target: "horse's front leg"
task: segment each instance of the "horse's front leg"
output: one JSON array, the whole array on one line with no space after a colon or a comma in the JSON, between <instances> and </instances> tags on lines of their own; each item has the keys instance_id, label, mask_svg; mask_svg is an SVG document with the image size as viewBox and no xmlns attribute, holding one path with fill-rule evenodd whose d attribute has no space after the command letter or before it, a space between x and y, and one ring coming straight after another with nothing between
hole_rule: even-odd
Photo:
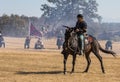
<instances>
[{"instance_id":1,"label":"horse's front leg","mask_svg":"<svg viewBox=\"0 0 120 82\"><path fill-rule=\"evenodd\" d=\"M90 52L86 52L88 53L85 53L85 55L87 62L87 66L84 72L82 73L84 73L88 72L91 62L90 56Z\"/></svg>"},{"instance_id":2,"label":"horse's front leg","mask_svg":"<svg viewBox=\"0 0 120 82\"><path fill-rule=\"evenodd\" d=\"M67 59L69 54L63 54L64 56L64 62L63 60L64 66L64 74L66 74L66 65Z\"/></svg>"},{"instance_id":3,"label":"horse's front leg","mask_svg":"<svg viewBox=\"0 0 120 82\"><path fill-rule=\"evenodd\" d=\"M71 74L74 73L74 69L75 65L76 57L77 54L73 54L73 56L72 67Z\"/></svg>"}]
</instances>

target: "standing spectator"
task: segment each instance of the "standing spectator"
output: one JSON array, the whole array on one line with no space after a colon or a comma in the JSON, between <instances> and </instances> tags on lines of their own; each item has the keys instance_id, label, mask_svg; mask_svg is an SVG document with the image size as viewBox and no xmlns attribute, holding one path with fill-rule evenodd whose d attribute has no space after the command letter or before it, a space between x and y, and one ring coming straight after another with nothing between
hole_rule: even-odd
<instances>
[{"instance_id":1,"label":"standing spectator","mask_svg":"<svg viewBox=\"0 0 120 82\"><path fill-rule=\"evenodd\" d=\"M29 49L30 47L30 41L31 39L28 35L25 40L24 49Z\"/></svg>"},{"instance_id":2,"label":"standing spectator","mask_svg":"<svg viewBox=\"0 0 120 82\"><path fill-rule=\"evenodd\" d=\"M5 44L4 39L1 33L0 34L0 47L4 46L3 47L5 48Z\"/></svg>"},{"instance_id":3,"label":"standing spectator","mask_svg":"<svg viewBox=\"0 0 120 82\"><path fill-rule=\"evenodd\" d=\"M107 47L104 49L108 50L111 49L112 51L112 41L110 40L108 40L105 45Z\"/></svg>"},{"instance_id":4,"label":"standing spectator","mask_svg":"<svg viewBox=\"0 0 120 82\"><path fill-rule=\"evenodd\" d=\"M63 44L64 39L64 35L62 31L61 30L59 34L58 32L57 41L56 45L58 46L58 49L62 49L61 48Z\"/></svg>"}]
</instances>

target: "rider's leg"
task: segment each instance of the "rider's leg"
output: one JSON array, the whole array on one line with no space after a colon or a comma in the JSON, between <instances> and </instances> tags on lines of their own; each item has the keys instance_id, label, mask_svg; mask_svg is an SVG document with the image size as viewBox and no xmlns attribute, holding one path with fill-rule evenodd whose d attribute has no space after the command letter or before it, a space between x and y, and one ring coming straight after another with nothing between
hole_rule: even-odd
<instances>
[{"instance_id":1,"label":"rider's leg","mask_svg":"<svg viewBox=\"0 0 120 82\"><path fill-rule=\"evenodd\" d=\"M82 34L80 35L81 45L81 56L83 54L84 48L84 35Z\"/></svg>"}]
</instances>

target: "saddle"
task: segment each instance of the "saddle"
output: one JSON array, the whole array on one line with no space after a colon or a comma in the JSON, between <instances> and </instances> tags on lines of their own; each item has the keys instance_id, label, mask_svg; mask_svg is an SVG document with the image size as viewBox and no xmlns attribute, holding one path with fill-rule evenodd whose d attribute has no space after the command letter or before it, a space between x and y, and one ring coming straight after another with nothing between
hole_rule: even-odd
<instances>
[{"instance_id":1,"label":"saddle","mask_svg":"<svg viewBox=\"0 0 120 82\"><path fill-rule=\"evenodd\" d=\"M93 41L93 37L89 35L85 35L85 44L91 44Z\"/></svg>"},{"instance_id":2,"label":"saddle","mask_svg":"<svg viewBox=\"0 0 120 82\"><path fill-rule=\"evenodd\" d=\"M91 35L85 34L84 37L84 51L83 51L84 53L87 49L88 47L89 49L89 43L90 45L93 41L93 37ZM81 51L80 47L78 47L77 54L81 55L80 51Z\"/></svg>"}]
</instances>

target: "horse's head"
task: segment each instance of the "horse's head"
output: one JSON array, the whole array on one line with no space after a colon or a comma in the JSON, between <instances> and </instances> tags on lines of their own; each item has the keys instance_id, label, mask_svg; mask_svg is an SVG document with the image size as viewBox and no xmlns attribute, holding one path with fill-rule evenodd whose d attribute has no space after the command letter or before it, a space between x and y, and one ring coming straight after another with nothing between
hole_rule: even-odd
<instances>
[{"instance_id":1,"label":"horse's head","mask_svg":"<svg viewBox=\"0 0 120 82\"><path fill-rule=\"evenodd\" d=\"M66 27L65 36L65 41L63 45L63 50L67 51L68 50L72 51L70 50L74 51L74 47L75 48L79 45L77 44L78 42L76 37L77 37L76 33L77 34L74 30L74 28Z\"/></svg>"},{"instance_id":2,"label":"horse's head","mask_svg":"<svg viewBox=\"0 0 120 82\"><path fill-rule=\"evenodd\" d=\"M66 27L65 36L65 40L68 40L72 35L73 30L74 32L74 28Z\"/></svg>"}]
</instances>

